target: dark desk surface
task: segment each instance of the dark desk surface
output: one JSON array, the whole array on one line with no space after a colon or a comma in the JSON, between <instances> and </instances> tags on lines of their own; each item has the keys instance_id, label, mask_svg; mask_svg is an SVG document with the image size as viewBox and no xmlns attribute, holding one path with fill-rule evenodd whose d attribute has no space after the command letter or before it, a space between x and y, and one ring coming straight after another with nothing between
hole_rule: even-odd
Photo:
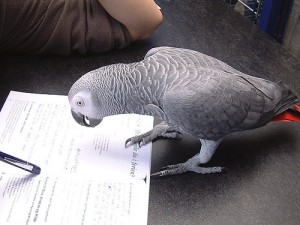
<instances>
[{"instance_id":1,"label":"dark desk surface","mask_svg":"<svg viewBox=\"0 0 300 225\"><path fill-rule=\"evenodd\" d=\"M155 178L151 179L148 225L247 224L300 224L300 124L272 123L263 128L237 135L227 137L221 144L209 165L226 166L229 171L221 174L201 175L192 173L162 178ZM295 93L300 97L300 63L268 36L220 0L162 0L158 1L164 14L164 23L149 40L134 44L124 51L114 51L106 54L62 57L58 56L36 56L20 54L1 54L0 59L0 105L2 106L10 90L30 92L67 95L69 89L73 82L86 72L108 64L124 62L132 62L141 60L150 48L158 46L173 46L193 49L218 58L240 70L255 76L276 80L282 80L291 86ZM200 150L200 144L196 138L185 135L182 140L158 140L153 144L152 171L157 171L160 167L185 161Z\"/></svg>"}]
</instances>

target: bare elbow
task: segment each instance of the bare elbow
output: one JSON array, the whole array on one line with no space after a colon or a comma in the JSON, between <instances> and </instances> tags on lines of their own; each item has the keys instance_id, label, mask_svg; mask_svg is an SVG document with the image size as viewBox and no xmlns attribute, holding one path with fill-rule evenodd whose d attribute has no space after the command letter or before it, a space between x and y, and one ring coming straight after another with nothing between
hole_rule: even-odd
<instances>
[{"instance_id":1,"label":"bare elbow","mask_svg":"<svg viewBox=\"0 0 300 225\"><path fill-rule=\"evenodd\" d=\"M148 28L144 30L147 30L141 35L141 39L145 39L149 38L162 23L163 21L163 16L160 12L157 17L150 23L149 24Z\"/></svg>"},{"instance_id":2,"label":"bare elbow","mask_svg":"<svg viewBox=\"0 0 300 225\"><path fill-rule=\"evenodd\" d=\"M130 34L133 41L145 39L149 38L161 24L163 21L163 16L161 12L159 11L155 16L148 19L148 20L143 23L139 24L139 26L132 28L128 28Z\"/></svg>"}]
</instances>

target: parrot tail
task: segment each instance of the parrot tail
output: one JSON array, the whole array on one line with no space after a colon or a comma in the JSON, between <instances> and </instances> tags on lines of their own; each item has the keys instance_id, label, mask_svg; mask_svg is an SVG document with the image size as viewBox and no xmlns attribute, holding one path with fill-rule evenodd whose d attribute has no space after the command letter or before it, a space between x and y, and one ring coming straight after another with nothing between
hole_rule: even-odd
<instances>
[{"instance_id":1,"label":"parrot tail","mask_svg":"<svg viewBox=\"0 0 300 225\"><path fill-rule=\"evenodd\" d=\"M287 85L282 82L277 83L281 89L282 95L282 97L275 109L275 115L272 121L285 122L290 122L294 121L296 122L300 122L300 106L295 104L298 102L297 97L289 88Z\"/></svg>"},{"instance_id":2,"label":"parrot tail","mask_svg":"<svg viewBox=\"0 0 300 225\"><path fill-rule=\"evenodd\" d=\"M279 87L281 90L281 94L282 94L281 98L276 107L274 111L275 111L275 115L278 115L290 108L295 104L298 102L297 97L290 89L286 84L281 81L277 83Z\"/></svg>"},{"instance_id":3,"label":"parrot tail","mask_svg":"<svg viewBox=\"0 0 300 225\"><path fill-rule=\"evenodd\" d=\"M298 105L293 105L293 108L290 108L283 112L275 116L272 120L272 121L279 122L300 122L300 106Z\"/></svg>"}]
</instances>

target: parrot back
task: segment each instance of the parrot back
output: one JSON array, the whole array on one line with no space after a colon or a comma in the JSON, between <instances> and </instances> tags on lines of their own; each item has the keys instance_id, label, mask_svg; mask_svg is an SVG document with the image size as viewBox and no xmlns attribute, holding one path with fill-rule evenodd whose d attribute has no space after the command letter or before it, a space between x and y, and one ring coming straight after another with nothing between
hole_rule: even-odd
<instances>
[{"instance_id":1,"label":"parrot back","mask_svg":"<svg viewBox=\"0 0 300 225\"><path fill-rule=\"evenodd\" d=\"M159 107L164 113L169 123L178 125L186 132L204 139L212 139L217 140L230 133L256 128L264 125L271 121L274 116L288 108L296 102L296 96L282 83L277 84L273 82L260 78L250 76L239 71L219 60L198 52L186 49L166 47L158 47L150 50L143 61L137 64L138 78L143 89L149 98L151 103Z\"/></svg>"}]
</instances>

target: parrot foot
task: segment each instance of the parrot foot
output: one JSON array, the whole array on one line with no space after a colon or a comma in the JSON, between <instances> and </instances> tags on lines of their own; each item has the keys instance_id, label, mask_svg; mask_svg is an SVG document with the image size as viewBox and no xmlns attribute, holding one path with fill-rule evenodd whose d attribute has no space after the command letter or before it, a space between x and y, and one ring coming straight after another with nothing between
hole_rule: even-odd
<instances>
[{"instance_id":1,"label":"parrot foot","mask_svg":"<svg viewBox=\"0 0 300 225\"><path fill-rule=\"evenodd\" d=\"M179 127L175 126L171 126L164 122L162 122L154 127L153 129L143 134L132 137L127 139L125 143L125 147L138 143L140 147L147 144L152 141L158 137L163 137L180 139L182 135L183 134L179 131Z\"/></svg>"},{"instance_id":2,"label":"parrot foot","mask_svg":"<svg viewBox=\"0 0 300 225\"><path fill-rule=\"evenodd\" d=\"M181 163L173 165L169 165L163 168L162 169L161 171L151 174L151 176L163 176L179 174L190 171L193 172L201 174L203 174L218 173L226 170L226 168L224 167L199 167L200 163L201 164L199 160L199 154L196 155L184 163Z\"/></svg>"}]
</instances>

